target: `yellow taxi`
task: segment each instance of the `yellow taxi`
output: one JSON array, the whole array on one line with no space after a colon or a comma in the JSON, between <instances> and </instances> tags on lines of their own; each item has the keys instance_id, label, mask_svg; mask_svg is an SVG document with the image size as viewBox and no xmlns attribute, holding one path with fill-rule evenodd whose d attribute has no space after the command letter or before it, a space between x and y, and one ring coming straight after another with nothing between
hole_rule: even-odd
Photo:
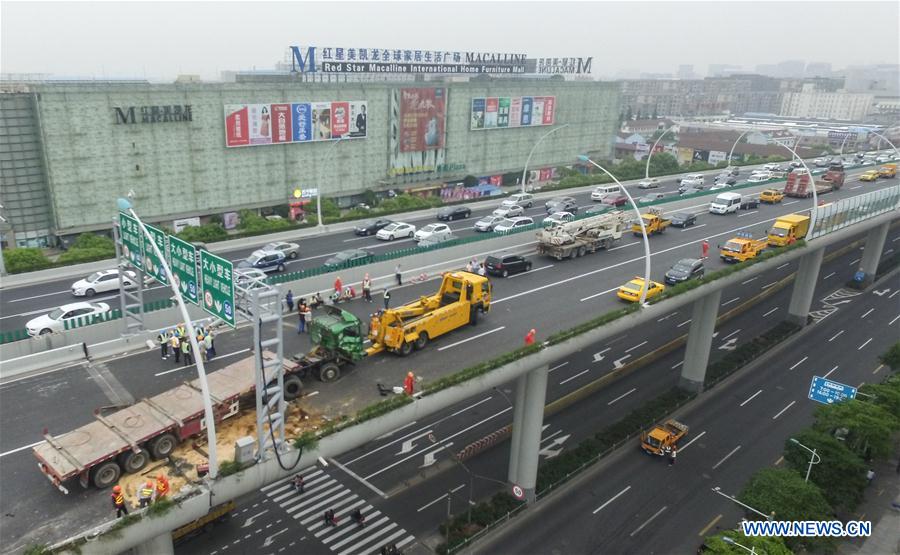
<instances>
[{"instance_id":1,"label":"yellow taxi","mask_svg":"<svg viewBox=\"0 0 900 555\"><path fill-rule=\"evenodd\" d=\"M860 175L859 180L866 182L871 182L876 181L879 177L879 170L869 170Z\"/></svg>"},{"instance_id":2,"label":"yellow taxi","mask_svg":"<svg viewBox=\"0 0 900 555\"><path fill-rule=\"evenodd\" d=\"M760 202L773 204L781 202L784 198L784 194L780 190L774 189L766 189L761 192L759 199Z\"/></svg>"},{"instance_id":3,"label":"yellow taxi","mask_svg":"<svg viewBox=\"0 0 900 555\"><path fill-rule=\"evenodd\" d=\"M630 302L638 302L645 285L644 279L640 277L636 277L619 288L616 295L621 299ZM658 282L650 281L650 286L647 290L646 297L647 301L658 295L665 289L664 285Z\"/></svg>"}]
</instances>

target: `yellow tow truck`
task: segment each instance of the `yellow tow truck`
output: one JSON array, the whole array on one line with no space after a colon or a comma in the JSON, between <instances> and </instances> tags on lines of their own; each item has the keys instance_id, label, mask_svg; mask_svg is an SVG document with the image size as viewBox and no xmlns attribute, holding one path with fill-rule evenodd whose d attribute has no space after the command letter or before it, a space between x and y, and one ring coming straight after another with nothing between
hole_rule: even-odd
<instances>
[{"instance_id":1,"label":"yellow tow truck","mask_svg":"<svg viewBox=\"0 0 900 555\"><path fill-rule=\"evenodd\" d=\"M733 238L720 247L720 256L724 262L742 262L754 258L768 246L768 238L760 239L754 239L751 234L744 232L740 232L737 237Z\"/></svg>"},{"instance_id":2,"label":"yellow tow truck","mask_svg":"<svg viewBox=\"0 0 900 555\"><path fill-rule=\"evenodd\" d=\"M881 167L878 172L879 177L888 179L896 177L897 164L886 164Z\"/></svg>"},{"instance_id":3,"label":"yellow tow truck","mask_svg":"<svg viewBox=\"0 0 900 555\"><path fill-rule=\"evenodd\" d=\"M784 196L783 192L779 190L775 189L766 189L761 192L759 199L759 202L764 203L768 203L773 204L781 202L783 200Z\"/></svg>"},{"instance_id":4,"label":"yellow tow truck","mask_svg":"<svg viewBox=\"0 0 900 555\"><path fill-rule=\"evenodd\" d=\"M642 432L641 437L641 446L643 450L649 454L663 456L671 451L676 445L679 440L686 436L689 430L688 426L673 419L671 419L662 424L656 425L653 429L648 432Z\"/></svg>"},{"instance_id":5,"label":"yellow tow truck","mask_svg":"<svg viewBox=\"0 0 900 555\"><path fill-rule=\"evenodd\" d=\"M471 272L457 271L444 274L440 289L435 295L425 296L401 306L384 310L372 317L368 335L371 345L366 351L367 356L387 350L405 357L415 350L423 349L430 340L467 324L476 325L480 314L490 311L491 299L491 283L487 278Z\"/></svg>"},{"instance_id":6,"label":"yellow tow truck","mask_svg":"<svg viewBox=\"0 0 900 555\"><path fill-rule=\"evenodd\" d=\"M869 170L860 175L859 180L862 182L872 182L876 181L879 177L879 170Z\"/></svg>"},{"instance_id":7,"label":"yellow tow truck","mask_svg":"<svg viewBox=\"0 0 900 555\"><path fill-rule=\"evenodd\" d=\"M654 208L641 215L646 231L648 235L659 234L663 233L667 227L671 224L671 219L663 218L661 209ZM640 223L636 221L632 225L632 231L635 236L640 236L642 232Z\"/></svg>"}]
</instances>

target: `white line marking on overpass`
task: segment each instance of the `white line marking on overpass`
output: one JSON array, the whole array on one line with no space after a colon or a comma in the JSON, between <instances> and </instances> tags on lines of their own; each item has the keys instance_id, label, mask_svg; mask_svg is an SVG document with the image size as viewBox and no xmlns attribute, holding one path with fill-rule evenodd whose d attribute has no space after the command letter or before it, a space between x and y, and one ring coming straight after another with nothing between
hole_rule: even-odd
<instances>
[{"instance_id":1,"label":"white line marking on overpass","mask_svg":"<svg viewBox=\"0 0 900 555\"><path fill-rule=\"evenodd\" d=\"M416 510L420 512L437 503L447 498L448 494L446 493ZM462 484L450 490L450 493L454 493L465 487L465 484Z\"/></svg>"},{"instance_id":2,"label":"white line marking on overpass","mask_svg":"<svg viewBox=\"0 0 900 555\"><path fill-rule=\"evenodd\" d=\"M773 313L779 309L779 307L776 307L763 314L763 317L767 317L769 315Z\"/></svg>"},{"instance_id":3,"label":"white line marking on overpass","mask_svg":"<svg viewBox=\"0 0 900 555\"><path fill-rule=\"evenodd\" d=\"M857 350L861 350L866 346L872 341L872 338L870 338L857 348L859 349Z\"/></svg>"},{"instance_id":4,"label":"white line marking on overpass","mask_svg":"<svg viewBox=\"0 0 900 555\"><path fill-rule=\"evenodd\" d=\"M784 408L771 418L774 420L778 418L780 416L792 406L797 402L793 401L790 403Z\"/></svg>"},{"instance_id":5,"label":"white line marking on overpass","mask_svg":"<svg viewBox=\"0 0 900 555\"><path fill-rule=\"evenodd\" d=\"M735 448L717 463L712 467L712 469L716 469L722 464L731 456L738 451L741 447L741 445L739 445Z\"/></svg>"},{"instance_id":6,"label":"white line marking on overpass","mask_svg":"<svg viewBox=\"0 0 900 555\"><path fill-rule=\"evenodd\" d=\"M766 289L773 286L777 284L777 282L773 282L768 284L767 284L763 286L762 285L762 289Z\"/></svg>"},{"instance_id":7,"label":"white line marking on overpass","mask_svg":"<svg viewBox=\"0 0 900 555\"><path fill-rule=\"evenodd\" d=\"M693 319L689 319L677 325L678 328L682 327L685 325L689 324L692 320Z\"/></svg>"},{"instance_id":8,"label":"white line marking on overpass","mask_svg":"<svg viewBox=\"0 0 900 555\"><path fill-rule=\"evenodd\" d=\"M867 316L872 312L874 311L874 308L871 308L861 316L861 319L863 319Z\"/></svg>"},{"instance_id":9,"label":"white line marking on overpass","mask_svg":"<svg viewBox=\"0 0 900 555\"><path fill-rule=\"evenodd\" d=\"M888 255L892 253L894 249L889 249L885 251L884 250L883 256L884 256Z\"/></svg>"},{"instance_id":10,"label":"white line marking on overpass","mask_svg":"<svg viewBox=\"0 0 900 555\"><path fill-rule=\"evenodd\" d=\"M554 267L555 266L551 264L551 265L544 266L536 268L534 268L531 270L523 272L509 276L509 278L513 278L529 274L540 271L546 269Z\"/></svg>"},{"instance_id":11,"label":"white line marking on overpass","mask_svg":"<svg viewBox=\"0 0 900 555\"><path fill-rule=\"evenodd\" d=\"M583 302L611 292L615 291L619 289L619 287L614 287L614 288L594 294L584 298L580 299L580 302Z\"/></svg>"},{"instance_id":12,"label":"white line marking on overpass","mask_svg":"<svg viewBox=\"0 0 900 555\"><path fill-rule=\"evenodd\" d=\"M802 359L789 368L789 370L793 370L794 369L798 366L804 362L808 359L808 356L804 356Z\"/></svg>"},{"instance_id":13,"label":"white line marking on overpass","mask_svg":"<svg viewBox=\"0 0 900 555\"><path fill-rule=\"evenodd\" d=\"M183 366L154 374L156 377L160 376L194 367L196 365L191 365ZM241 354L251 351L248 348L230 353L215 356L213 360L216 360L224 358L231 357L235 355Z\"/></svg>"},{"instance_id":14,"label":"white line marking on overpass","mask_svg":"<svg viewBox=\"0 0 900 555\"><path fill-rule=\"evenodd\" d=\"M461 340L451 344L438 348L438 351L442 351L465 343L502 330L505 329L505 326L500 326L500 327L490 330L466 339Z\"/></svg>"},{"instance_id":15,"label":"white line marking on overpass","mask_svg":"<svg viewBox=\"0 0 900 555\"><path fill-rule=\"evenodd\" d=\"M721 304L721 306L725 306L732 303L737 301L740 300L740 297L736 297L726 302Z\"/></svg>"},{"instance_id":16,"label":"white line marking on overpass","mask_svg":"<svg viewBox=\"0 0 900 555\"><path fill-rule=\"evenodd\" d=\"M730 334L720 339L725 340L726 340L730 338L735 335L741 331L743 331L740 329L738 329L736 330Z\"/></svg>"},{"instance_id":17,"label":"white line marking on overpass","mask_svg":"<svg viewBox=\"0 0 900 555\"><path fill-rule=\"evenodd\" d=\"M42 440L37 442L14 449L0 454L0 458L34 447L45 442Z\"/></svg>"},{"instance_id":18,"label":"white line marking on overpass","mask_svg":"<svg viewBox=\"0 0 900 555\"><path fill-rule=\"evenodd\" d=\"M683 361L680 362L670 368L674 370L683 365Z\"/></svg>"},{"instance_id":19,"label":"white line marking on overpass","mask_svg":"<svg viewBox=\"0 0 900 555\"><path fill-rule=\"evenodd\" d=\"M568 361L561 363L548 369L548 373L551 373L556 370L567 365L568 365Z\"/></svg>"},{"instance_id":20,"label":"white line marking on overpass","mask_svg":"<svg viewBox=\"0 0 900 555\"><path fill-rule=\"evenodd\" d=\"M632 389L607 403L608 405L609 406L636 391L636 388L632 388Z\"/></svg>"},{"instance_id":21,"label":"white line marking on overpass","mask_svg":"<svg viewBox=\"0 0 900 555\"><path fill-rule=\"evenodd\" d=\"M681 232L685 232L701 228L707 225L708 224L701 224L699 225L695 225L682 229Z\"/></svg>"},{"instance_id":22,"label":"white line marking on overpass","mask_svg":"<svg viewBox=\"0 0 900 555\"><path fill-rule=\"evenodd\" d=\"M706 431L704 431L697 435L686 444L678 449L679 452L683 453L684 450L694 442L706 434Z\"/></svg>"},{"instance_id":23,"label":"white line marking on overpass","mask_svg":"<svg viewBox=\"0 0 900 555\"><path fill-rule=\"evenodd\" d=\"M763 390L761 389L752 395L739 405L741 407L745 406L748 403L754 398L760 394Z\"/></svg>"},{"instance_id":24,"label":"white line marking on overpass","mask_svg":"<svg viewBox=\"0 0 900 555\"><path fill-rule=\"evenodd\" d=\"M760 277L761 276L756 276L754 277L749 279L742 282L742 285L745 285L754 281Z\"/></svg>"},{"instance_id":25,"label":"white line marking on overpass","mask_svg":"<svg viewBox=\"0 0 900 555\"><path fill-rule=\"evenodd\" d=\"M664 506L640 526L631 533L629 537L633 537L637 534L647 525L658 516L667 509L667 506Z\"/></svg>"},{"instance_id":26,"label":"white line marking on overpass","mask_svg":"<svg viewBox=\"0 0 900 555\"><path fill-rule=\"evenodd\" d=\"M759 211L751 211L743 214L739 214L738 216L739 218L742 217L756 214Z\"/></svg>"},{"instance_id":27,"label":"white line marking on overpass","mask_svg":"<svg viewBox=\"0 0 900 555\"><path fill-rule=\"evenodd\" d=\"M899 315L893 319L889 322L889 326L894 324L899 318L900 320L900 315Z\"/></svg>"},{"instance_id":28,"label":"white line marking on overpass","mask_svg":"<svg viewBox=\"0 0 900 555\"><path fill-rule=\"evenodd\" d=\"M590 371L590 368L588 368L558 383L560 384L558 385L562 385L579 377Z\"/></svg>"},{"instance_id":29,"label":"white line marking on overpass","mask_svg":"<svg viewBox=\"0 0 900 555\"><path fill-rule=\"evenodd\" d=\"M596 514L611 503L616 499L631 489L631 486L628 486L611 498L599 507L593 511L593 514Z\"/></svg>"},{"instance_id":30,"label":"white line marking on overpass","mask_svg":"<svg viewBox=\"0 0 900 555\"><path fill-rule=\"evenodd\" d=\"M851 267L858 263L861 260L859 259L855 259L849 263L849 267L850 265Z\"/></svg>"},{"instance_id":31,"label":"white line marking on overpass","mask_svg":"<svg viewBox=\"0 0 900 555\"><path fill-rule=\"evenodd\" d=\"M837 274L835 273L837 272L833 272L824 277L823 280L827 279Z\"/></svg>"},{"instance_id":32,"label":"white line marking on overpass","mask_svg":"<svg viewBox=\"0 0 900 555\"><path fill-rule=\"evenodd\" d=\"M826 378L839 368L839 366L835 366L827 373L822 377L825 378Z\"/></svg>"},{"instance_id":33,"label":"white line marking on overpass","mask_svg":"<svg viewBox=\"0 0 900 555\"><path fill-rule=\"evenodd\" d=\"M831 342L842 334L843 334L845 330L840 330L838 333L831 337L828 341Z\"/></svg>"},{"instance_id":34,"label":"white line marking on overpass","mask_svg":"<svg viewBox=\"0 0 900 555\"><path fill-rule=\"evenodd\" d=\"M349 475L364 485L383 498L387 500L389 496L375 486L341 464L336 459L330 458L329 461Z\"/></svg>"},{"instance_id":35,"label":"white line marking on overpass","mask_svg":"<svg viewBox=\"0 0 900 555\"><path fill-rule=\"evenodd\" d=\"M648 341L643 341L643 342L628 349L623 352L628 353L648 343Z\"/></svg>"},{"instance_id":36,"label":"white line marking on overpass","mask_svg":"<svg viewBox=\"0 0 900 555\"><path fill-rule=\"evenodd\" d=\"M779 270L789 265L790 264L789 262L784 264L783 264L777 267L776 266L776 270Z\"/></svg>"},{"instance_id":37,"label":"white line marking on overpass","mask_svg":"<svg viewBox=\"0 0 900 555\"><path fill-rule=\"evenodd\" d=\"M893 292L888 298L892 298L898 294L900 294L900 290Z\"/></svg>"},{"instance_id":38,"label":"white line marking on overpass","mask_svg":"<svg viewBox=\"0 0 900 555\"><path fill-rule=\"evenodd\" d=\"M795 200L795 201L785 202L781 205L785 206L800 202L799 200Z\"/></svg>"},{"instance_id":39,"label":"white line marking on overpass","mask_svg":"<svg viewBox=\"0 0 900 555\"><path fill-rule=\"evenodd\" d=\"M850 190L853 190L858 189L862 187L862 185L857 185L859 186L849 187Z\"/></svg>"}]
</instances>

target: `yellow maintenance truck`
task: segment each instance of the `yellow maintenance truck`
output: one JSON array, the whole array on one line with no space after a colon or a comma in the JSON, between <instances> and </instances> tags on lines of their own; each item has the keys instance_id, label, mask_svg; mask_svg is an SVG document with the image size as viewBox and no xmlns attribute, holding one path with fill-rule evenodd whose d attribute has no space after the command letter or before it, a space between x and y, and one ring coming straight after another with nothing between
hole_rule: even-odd
<instances>
[{"instance_id":1,"label":"yellow maintenance truck","mask_svg":"<svg viewBox=\"0 0 900 555\"><path fill-rule=\"evenodd\" d=\"M878 171L878 176L881 178L886 178L888 179L896 177L897 164L887 164L882 166Z\"/></svg>"},{"instance_id":2,"label":"yellow maintenance truck","mask_svg":"<svg viewBox=\"0 0 900 555\"><path fill-rule=\"evenodd\" d=\"M641 437L641 446L643 450L649 454L662 456L670 452L672 448L676 447L678 441L687 435L689 429L687 425L681 423L671 418L663 424L658 425L648 432L642 432Z\"/></svg>"},{"instance_id":3,"label":"yellow maintenance truck","mask_svg":"<svg viewBox=\"0 0 900 555\"><path fill-rule=\"evenodd\" d=\"M405 356L416 350L424 348L430 340L467 324L476 325L480 314L489 311L491 302L491 282L485 277L465 271L457 271L444 274L440 289L435 295L427 296L401 306L384 310L372 317L368 337L372 345L366 350L367 356L386 350Z\"/></svg>"},{"instance_id":4,"label":"yellow maintenance truck","mask_svg":"<svg viewBox=\"0 0 900 555\"><path fill-rule=\"evenodd\" d=\"M791 244L805 237L809 228L810 218L809 216L798 214L789 214L778 218L773 226L768 233L768 244L773 247L784 246Z\"/></svg>"},{"instance_id":5,"label":"yellow maintenance truck","mask_svg":"<svg viewBox=\"0 0 900 555\"><path fill-rule=\"evenodd\" d=\"M754 239L751 234L745 232L741 232L736 236L720 247L720 256L724 262L742 262L754 258L766 248L768 244L768 239Z\"/></svg>"},{"instance_id":6,"label":"yellow maintenance truck","mask_svg":"<svg viewBox=\"0 0 900 555\"><path fill-rule=\"evenodd\" d=\"M659 234L663 233L667 227L671 224L671 219L663 218L661 209L654 208L641 215L645 229L648 235ZM632 225L632 231L635 236L640 236L642 233L640 222L634 222Z\"/></svg>"}]
</instances>

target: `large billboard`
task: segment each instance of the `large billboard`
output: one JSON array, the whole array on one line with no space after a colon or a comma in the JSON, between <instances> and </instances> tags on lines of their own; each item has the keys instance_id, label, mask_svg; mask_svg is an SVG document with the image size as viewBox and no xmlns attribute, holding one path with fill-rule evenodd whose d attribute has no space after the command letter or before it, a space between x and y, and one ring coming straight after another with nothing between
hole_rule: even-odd
<instances>
[{"instance_id":1,"label":"large billboard","mask_svg":"<svg viewBox=\"0 0 900 555\"><path fill-rule=\"evenodd\" d=\"M235 147L304 142L337 140L341 137L348 138L366 138L367 108L365 101L333 101L331 102L256 104L233 104L224 106L226 147Z\"/></svg>"},{"instance_id":2,"label":"large billboard","mask_svg":"<svg viewBox=\"0 0 900 555\"><path fill-rule=\"evenodd\" d=\"M447 89L429 87L393 89L391 93L390 165L388 172L391 177L413 174L435 172L437 167L445 163L445 129L447 98Z\"/></svg>"},{"instance_id":3,"label":"large billboard","mask_svg":"<svg viewBox=\"0 0 900 555\"><path fill-rule=\"evenodd\" d=\"M471 105L470 129L475 130L520 127L530 127L551 125L555 124L555 96L530 96L528 97L488 97L472 98Z\"/></svg>"}]
</instances>

